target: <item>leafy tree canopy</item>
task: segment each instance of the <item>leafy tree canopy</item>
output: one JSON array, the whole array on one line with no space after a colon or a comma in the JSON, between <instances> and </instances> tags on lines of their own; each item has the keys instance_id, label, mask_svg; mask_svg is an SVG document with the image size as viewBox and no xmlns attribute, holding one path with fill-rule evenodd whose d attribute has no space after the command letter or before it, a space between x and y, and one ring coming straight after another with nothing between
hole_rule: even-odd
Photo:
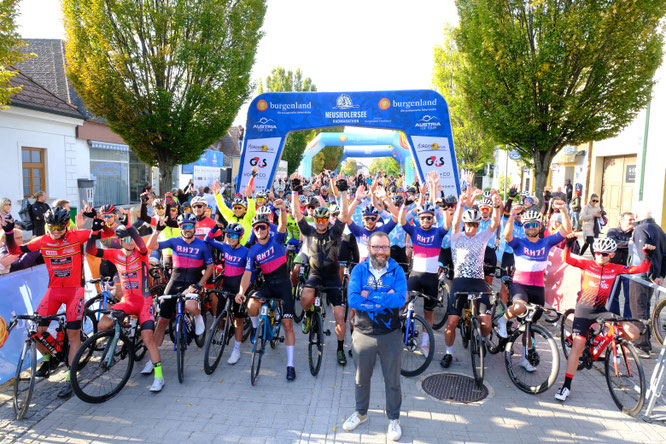
<instances>
[{"instance_id":1,"label":"leafy tree canopy","mask_svg":"<svg viewBox=\"0 0 666 444\"><path fill-rule=\"evenodd\" d=\"M18 14L18 6L21 0L4 0L0 2L0 109L7 109L11 100L10 97L21 90L20 86L12 87L9 80L16 75L16 71L8 67L23 61L28 58L36 54L26 54L19 49L26 44L20 38L15 21Z\"/></svg>"}]
</instances>

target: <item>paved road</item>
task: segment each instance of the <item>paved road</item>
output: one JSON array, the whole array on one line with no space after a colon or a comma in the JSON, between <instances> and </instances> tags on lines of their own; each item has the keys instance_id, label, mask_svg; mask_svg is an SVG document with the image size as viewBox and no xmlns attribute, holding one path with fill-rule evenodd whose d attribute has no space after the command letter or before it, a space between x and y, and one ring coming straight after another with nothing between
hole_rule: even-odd
<instances>
[{"instance_id":1,"label":"paved road","mask_svg":"<svg viewBox=\"0 0 666 444\"><path fill-rule=\"evenodd\" d=\"M123 391L115 398L103 404L91 405L74 398L61 404L54 395L62 381L62 373L37 386L37 406L33 406L23 421L12 421L11 402L0 404L0 434L5 442L132 442L136 443L215 442L269 443L310 442L374 443L386 441L383 385L379 363L374 375L369 420L352 433L342 431L342 422L354 409L354 366L351 361L344 369L335 362L335 341L328 337L321 373L315 378L309 374L304 337L298 332L296 351L297 378L295 382L285 381L286 358L283 345L267 352L257 386L251 387L249 379L250 354L248 345L243 343L243 357L233 368L223 363L211 377L203 373L203 352L195 347L187 351L185 383L179 385L175 372L175 356L168 342L162 348L166 386L160 394L152 394L147 391L152 379L138 374L144 363L135 366L133 377ZM415 378L402 378L403 399L401 422L404 442L423 443L448 442L514 443L553 442L666 442L666 427L625 416L616 409L611 399L602 373L597 370L579 371L573 383L573 393L565 405L553 399L554 391L561 382L564 364L555 387L539 396L527 395L513 386L507 376L502 355L490 355L486 379L490 394L484 402L468 405L443 402L426 395L420 383L428 375L441 371L438 352L435 360L425 374ZM455 359L448 371L470 375L469 354L456 344ZM437 348L442 348L443 337L440 331L436 335ZM8 387L2 387L0 400L7 400ZM666 407L660 406L658 413L666 414Z\"/></svg>"}]
</instances>

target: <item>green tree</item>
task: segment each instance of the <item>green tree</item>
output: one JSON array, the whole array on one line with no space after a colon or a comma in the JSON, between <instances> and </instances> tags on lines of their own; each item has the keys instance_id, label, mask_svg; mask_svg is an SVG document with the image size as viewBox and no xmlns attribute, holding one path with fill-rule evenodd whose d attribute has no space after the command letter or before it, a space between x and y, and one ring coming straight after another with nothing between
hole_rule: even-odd
<instances>
[{"instance_id":1,"label":"green tree","mask_svg":"<svg viewBox=\"0 0 666 444\"><path fill-rule=\"evenodd\" d=\"M341 169L340 173L341 175L356 176L358 173L358 165L355 159L350 159L345 162L345 166Z\"/></svg>"},{"instance_id":2,"label":"green tree","mask_svg":"<svg viewBox=\"0 0 666 444\"><path fill-rule=\"evenodd\" d=\"M617 134L634 119L638 111L649 103L654 82L652 77L662 61L663 37L660 22L666 10L666 2L649 0L598 0L578 1L546 0L533 1L515 0L457 0L457 6L460 23L454 34L457 45L467 62L463 65L460 85L474 117L484 131L498 142L517 149L524 161L534 168L537 196L542 195L552 159L565 146L606 139Z\"/></svg>"},{"instance_id":3,"label":"green tree","mask_svg":"<svg viewBox=\"0 0 666 444\"><path fill-rule=\"evenodd\" d=\"M388 175L392 175L396 177L399 177L401 173L400 164L396 160L391 157L384 157L380 158L375 158L372 162L369 167L369 173L374 176L377 172L382 171Z\"/></svg>"},{"instance_id":4,"label":"green tree","mask_svg":"<svg viewBox=\"0 0 666 444\"><path fill-rule=\"evenodd\" d=\"M272 70L270 75L265 78L265 85L260 79L258 90L259 94L266 92L312 92L317 91L316 87L310 78L304 78L299 68L294 72L278 66ZM288 134L282 155L282 160L288 161L288 171L289 175L296 171L301 162L303 153L307 145L318 133L312 130L305 130L303 131L296 131Z\"/></svg>"},{"instance_id":5,"label":"green tree","mask_svg":"<svg viewBox=\"0 0 666 444\"><path fill-rule=\"evenodd\" d=\"M458 167L466 169L477 170L493 160L494 156L495 144L493 140L482 132L479 125L473 120L470 110L460 88L461 78L465 62L465 58L458 49L453 38L453 29L447 26L444 30L444 41L441 46L437 45L434 49L434 57L435 63L433 73L433 85L445 98L448 105L451 122L452 132Z\"/></svg>"},{"instance_id":6,"label":"green tree","mask_svg":"<svg viewBox=\"0 0 666 444\"><path fill-rule=\"evenodd\" d=\"M326 146L312 158L312 174L315 175L319 174L323 170L335 170L339 164L343 154L344 147L340 146Z\"/></svg>"},{"instance_id":7,"label":"green tree","mask_svg":"<svg viewBox=\"0 0 666 444\"><path fill-rule=\"evenodd\" d=\"M7 109L11 100L10 97L21 90L21 86L11 86L10 80L16 75L16 71L9 67L25 60L35 55L21 52L20 47L25 46L19 35L15 21L18 14L18 6L21 0L4 0L0 2L0 109Z\"/></svg>"},{"instance_id":8,"label":"green tree","mask_svg":"<svg viewBox=\"0 0 666 444\"><path fill-rule=\"evenodd\" d=\"M265 0L239 0L232 2L221 0L163 0L156 2L133 0L98 1L94 0L63 0L66 35L67 73L74 87L92 112L106 119L111 129L121 136L142 162L160 166L160 190L169 190L173 166L196 161L207 147L225 134L242 104L248 99L251 91L250 76L266 8Z\"/></svg>"}]
</instances>

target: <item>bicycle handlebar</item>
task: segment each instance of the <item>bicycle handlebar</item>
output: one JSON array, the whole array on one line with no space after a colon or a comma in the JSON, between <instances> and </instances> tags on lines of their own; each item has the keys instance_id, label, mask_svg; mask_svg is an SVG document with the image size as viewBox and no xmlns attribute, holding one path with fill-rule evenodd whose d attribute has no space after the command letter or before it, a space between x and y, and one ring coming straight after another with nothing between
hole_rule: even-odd
<instances>
[{"instance_id":1,"label":"bicycle handlebar","mask_svg":"<svg viewBox=\"0 0 666 444\"><path fill-rule=\"evenodd\" d=\"M186 294L181 294L163 295L158 297L157 299L161 301L163 301L173 299L198 299L198 294L194 293L184 293Z\"/></svg>"},{"instance_id":2,"label":"bicycle handlebar","mask_svg":"<svg viewBox=\"0 0 666 444\"><path fill-rule=\"evenodd\" d=\"M419 291L413 290L408 291L408 293L410 300L411 300L417 297L422 297L426 299L433 300L437 300L438 298L423 293Z\"/></svg>"},{"instance_id":3,"label":"bicycle handlebar","mask_svg":"<svg viewBox=\"0 0 666 444\"><path fill-rule=\"evenodd\" d=\"M11 331L17 324L19 320L29 320L37 323L45 320L54 321L66 316L66 312L64 312L49 316L41 316L37 314L27 315L15 315L11 317L9 325L7 329L7 334L11 333Z\"/></svg>"},{"instance_id":4,"label":"bicycle handlebar","mask_svg":"<svg viewBox=\"0 0 666 444\"><path fill-rule=\"evenodd\" d=\"M93 284L104 282L105 283L106 283L110 282L112 278L110 277L99 277L101 278L92 279L87 282Z\"/></svg>"}]
</instances>

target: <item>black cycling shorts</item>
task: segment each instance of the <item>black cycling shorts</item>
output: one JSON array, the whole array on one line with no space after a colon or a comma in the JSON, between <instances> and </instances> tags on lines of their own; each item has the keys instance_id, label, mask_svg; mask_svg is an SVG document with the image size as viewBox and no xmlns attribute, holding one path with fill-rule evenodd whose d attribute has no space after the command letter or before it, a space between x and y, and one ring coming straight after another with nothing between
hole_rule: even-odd
<instances>
[{"instance_id":1,"label":"black cycling shorts","mask_svg":"<svg viewBox=\"0 0 666 444\"><path fill-rule=\"evenodd\" d=\"M449 294L448 309L449 315L460 316L467 302L467 295L462 295L458 297L455 293L460 292L488 292L488 287L484 279L472 278L453 278L452 283L451 290ZM479 314L487 314L490 310L490 303L488 295L485 295L476 300L477 309Z\"/></svg>"},{"instance_id":2,"label":"black cycling shorts","mask_svg":"<svg viewBox=\"0 0 666 444\"><path fill-rule=\"evenodd\" d=\"M314 287L318 286L333 287L338 287L338 290L326 290L327 301L334 307L340 306L344 306L345 302L342 297L341 289L342 285L338 274L336 273L331 274L327 277L316 274L313 272L305 283L305 287Z\"/></svg>"},{"instance_id":3,"label":"black cycling shorts","mask_svg":"<svg viewBox=\"0 0 666 444\"><path fill-rule=\"evenodd\" d=\"M253 295L258 298L266 298L281 299L281 310L283 318L293 318L294 314L294 298L292 294L292 286L291 281L287 279L288 280L267 280L261 288Z\"/></svg>"},{"instance_id":4,"label":"black cycling shorts","mask_svg":"<svg viewBox=\"0 0 666 444\"><path fill-rule=\"evenodd\" d=\"M596 323L599 318L606 320L618 319L620 317L612 313L607 311L603 308L601 309L597 309L588 306L577 304L574 314L574 318L572 326L572 334L587 337L587 334L591 326Z\"/></svg>"},{"instance_id":5,"label":"black cycling shorts","mask_svg":"<svg viewBox=\"0 0 666 444\"><path fill-rule=\"evenodd\" d=\"M448 271L445 276L447 279L452 280L454 273L454 264L453 264L451 248L441 248L440 251L438 261L445 269L448 265Z\"/></svg>"},{"instance_id":6,"label":"black cycling shorts","mask_svg":"<svg viewBox=\"0 0 666 444\"><path fill-rule=\"evenodd\" d=\"M401 266L405 272L408 272L409 265L406 253L406 247L401 247L394 245L390 247L390 257L394 259Z\"/></svg>"},{"instance_id":7,"label":"black cycling shorts","mask_svg":"<svg viewBox=\"0 0 666 444\"><path fill-rule=\"evenodd\" d=\"M417 272L412 272L407 282L407 287L409 291L418 291L435 299L424 298L424 310L433 311L437 305L439 279L437 273Z\"/></svg>"},{"instance_id":8,"label":"black cycling shorts","mask_svg":"<svg viewBox=\"0 0 666 444\"><path fill-rule=\"evenodd\" d=\"M521 283L513 282L511 287L512 293L512 298L514 302L521 301L538 305L543 306L545 302L545 294L543 286L526 285Z\"/></svg>"},{"instance_id":9,"label":"black cycling shorts","mask_svg":"<svg viewBox=\"0 0 666 444\"><path fill-rule=\"evenodd\" d=\"M495 276L495 268L497 264L497 258L495 249L488 246L486 246L484 257L484 272L485 276Z\"/></svg>"},{"instance_id":10,"label":"black cycling shorts","mask_svg":"<svg viewBox=\"0 0 666 444\"><path fill-rule=\"evenodd\" d=\"M350 262L359 263L359 255L357 243L355 237L352 235L343 235L341 240L339 253L338 260L341 262Z\"/></svg>"},{"instance_id":11,"label":"black cycling shorts","mask_svg":"<svg viewBox=\"0 0 666 444\"><path fill-rule=\"evenodd\" d=\"M159 315L161 318L170 319L176 314L176 299L168 299L160 302L159 307ZM163 294L168 295L181 294L188 288L193 284L178 282L169 281L165 289Z\"/></svg>"}]
</instances>

